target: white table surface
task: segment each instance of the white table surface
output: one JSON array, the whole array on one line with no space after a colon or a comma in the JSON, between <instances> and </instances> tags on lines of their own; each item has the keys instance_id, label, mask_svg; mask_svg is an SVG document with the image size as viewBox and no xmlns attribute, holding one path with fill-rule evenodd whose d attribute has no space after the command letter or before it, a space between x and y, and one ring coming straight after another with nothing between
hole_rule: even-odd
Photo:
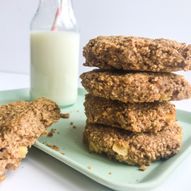
<instances>
[{"instance_id":1,"label":"white table surface","mask_svg":"<svg viewBox=\"0 0 191 191\"><path fill-rule=\"evenodd\" d=\"M69 167L55 159L35 148L32 148L29 153L26 159L22 162L20 167L14 172L9 172L5 181L0 184L0 191L52 191L104 191L111 190L93 181ZM191 167L190 163L191 159L191 153L183 162L168 178L164 183L152 191L191 191L191 183L190 179L191 175ZM0 90L16 89L29 87L29 77L25 75L6 73L0 73ZM190 100L186 102L182 101L177 104L177 108L189 110L191 111L191 102Z\"/></svg>"}]
</instances>

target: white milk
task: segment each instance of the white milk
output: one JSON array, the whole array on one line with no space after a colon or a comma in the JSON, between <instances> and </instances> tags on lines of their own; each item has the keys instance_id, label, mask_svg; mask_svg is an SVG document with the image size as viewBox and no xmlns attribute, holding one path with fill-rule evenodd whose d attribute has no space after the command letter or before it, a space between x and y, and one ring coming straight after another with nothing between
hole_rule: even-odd
<instances>
[{"instance_id":1,"label":"white milk","mask_svg":"<svg viewBox=\"0 0 191 191\"><path fill-rule=\"evenodd\" d=\"M75 103L77 97L78 75L79 46L79 34L74 32L32 32L31 35L31 95L32 99L38 98L43 96L51 99L61 106L66 106Z\"/></svg>"}]
</instances>

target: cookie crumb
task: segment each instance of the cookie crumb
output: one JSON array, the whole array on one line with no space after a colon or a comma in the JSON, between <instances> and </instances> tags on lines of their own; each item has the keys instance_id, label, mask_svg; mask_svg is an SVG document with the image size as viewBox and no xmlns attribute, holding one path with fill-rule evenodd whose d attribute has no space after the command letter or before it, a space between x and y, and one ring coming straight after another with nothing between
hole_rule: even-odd
<instances>
[{"instance_id":1,"label":"cookie crumb","mask_svg":"<svg viewBox=\"0 0 191 191\"><path fill-rule=\"evenodd\" d=\"M108 175L112 175L111 171L110 173L109 171Z\"/></svg>"},{"instance_id":2,"label":"cookie crumb","mask_svg":"<svg viewBox=\"0 0 191 191\"><path fill-rule=\"evenodd\" d=\"M62 113L60 114L61 118L66 119L67 119L71 116L70 115L69 113Z\"/></svg>"},{"instance_id":3,"label":"cookie crumb","mask_svg":"<svg viewBox=\"0 0 191 191\"><path fill-rule=\"evenodd\" d=\"M76 129L77 128L72 121L71 123L70 121L70 126L74 129Z\"/></svg>"},{"instance_id":4,"label":"cookie crumb","mask_svg":"<svg viewBox=\"0 0 191 191\"><path fill-rule=\"evenodd\" d=\"M53 137L54 133L55 135L56 129L52 129L48 132L47 137Z\"/></svg>"},{"instance_id":5,"label":"cookie crumb","mask_svg":"<svg viewBox=\"0 0 191 191\"><path fill-rule=\"evenodd\" d=\"M47 136L48 132L47 130L43 132L42 135L43 136Z\"/></svg>"},{"instance_id":6,"label":"cookie crumb","mask_svg":"<svg viewBox=\"0 0 191 191\"><path fill-rule=\"evenodd\" d=\"M147 166L143 165L139 167L140 172L141 171L145 171L147 168Z\"/></svg>"},{"instance_id":7,"label":"cookie crumb","mask_svg":"<svg viewBox=\"0 0 191 191\"><path fill-rule=\"evenodd\" d=\"M56 151L59 151L60 150L58 146L50 144L46 144L46 145Z\"/></svg>"}]
</instances>

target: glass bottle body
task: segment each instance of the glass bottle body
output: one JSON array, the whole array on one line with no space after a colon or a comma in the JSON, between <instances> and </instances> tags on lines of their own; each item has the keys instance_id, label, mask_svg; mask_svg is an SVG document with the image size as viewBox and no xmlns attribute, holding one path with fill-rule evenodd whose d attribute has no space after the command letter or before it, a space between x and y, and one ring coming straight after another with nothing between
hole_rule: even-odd
<instances>
[{"instance_id":1,"label":"glass bottle body","mask_svg":"<svg viewBox=\"0 0 191 191\"><path fill-rule=\"evenodd\" d=\"M75 18L73 12L72 6L70 0L41 0L36 14L32 22L31 27L31 95L32 99L40 97L46 97L54 101L62 107L74 104L77 98L78 75L79 55L79 34L77 30Z\"/></svg>"}]
</instances>

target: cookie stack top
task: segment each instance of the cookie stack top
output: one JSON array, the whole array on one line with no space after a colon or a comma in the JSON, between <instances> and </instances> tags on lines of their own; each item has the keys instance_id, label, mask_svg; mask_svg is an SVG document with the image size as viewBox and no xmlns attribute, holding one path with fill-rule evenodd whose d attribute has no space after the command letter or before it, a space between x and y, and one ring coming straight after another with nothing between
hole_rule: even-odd
<instances>
[{"instance_id":1,"label":"cookie stack top","mask_svg":"<svg viewBox=\"0 0 191 191\"><path fill-rule=\"evenodd\" d=\"M85 66L93 66L98 67L102 69L119 69L127 71L139 71L162 72L170 72L184 70L191 70L191 45L187 45L184 43L179 43L175 41L164 39L153 39L137 37L113 36L100 36L96 38L91 40L84 48L83 54L86 59Z\"/></svg>"},{"instance_id":2,"label":"cookie stack top","mask_svg":"<svg viewBox=\"0 0 191 191\"><path fill-rule=\"evenodd\" d=\"M86 88L88 92L95 96L102 97L113 100L117 100L126 103L136 103L147 102L179 100L186 99L191 97L191 85L185 80L183 76L172 73L169 72L184 70L191 70L191 45L186 45L186 44L164 39L154 39L133 37L115 36L101 36L89 41L89 42L84 48L83 54L86 59L85 66L90 66L99 67L100 69L85 73L81 75L82 81L82 85Z\"/></svg>"}]
</instances>

